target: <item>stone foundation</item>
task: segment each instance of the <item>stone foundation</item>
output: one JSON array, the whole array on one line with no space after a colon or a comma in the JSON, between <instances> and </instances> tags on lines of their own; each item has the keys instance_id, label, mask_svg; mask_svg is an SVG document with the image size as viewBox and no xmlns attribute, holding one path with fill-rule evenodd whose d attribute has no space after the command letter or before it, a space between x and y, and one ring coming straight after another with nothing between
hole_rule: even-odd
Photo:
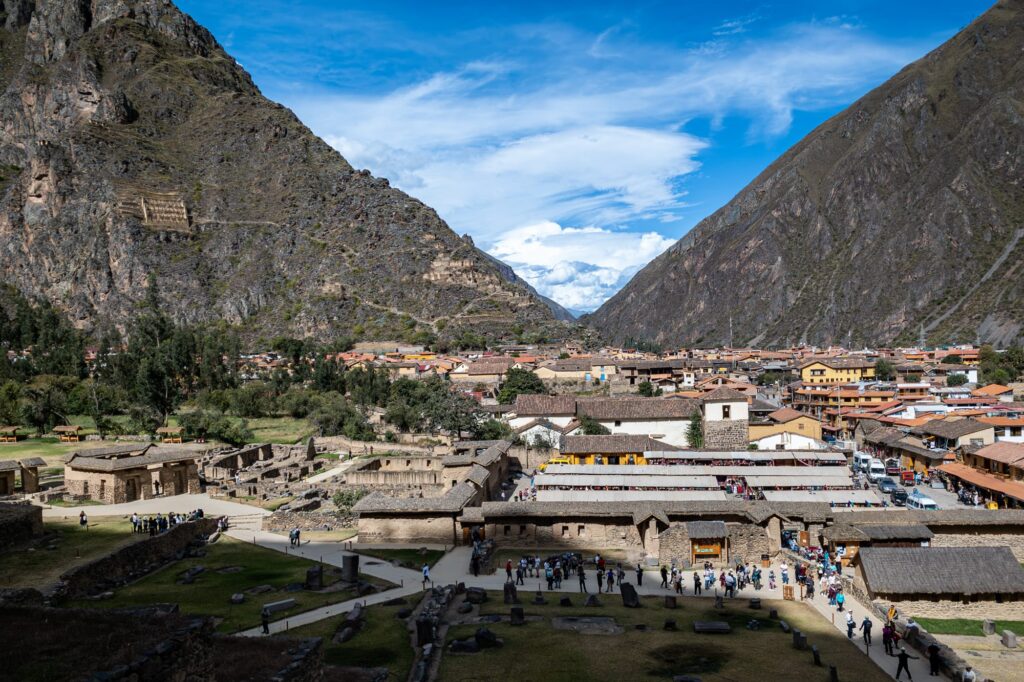
<instances>
[{"instance_id":1,"label":"stone foundation","mask_svg":"<svg viewBox=\"0 0 1024 682\"><path fill-rule=\"evenodd\" d=\"M24 543L43 534L42 508L34 505L26 504L0 504L0 550Z\"/></svg>"},{"instance_id":2,"label":"stone foundation","mask_svg":"<svg viewBox=\"0 0 1024 682\"><path fill-rule=\"evenodd\" d=\"M977 620L991 619L998 620L1020 620L1024 611L1024 601L998 603L993 600L981 600L964 603L959 601L937 600L908 600L893 602L878 600L886 609L889 603L894 603L903 617L947 619L959 618Z\"/></svg>"},{"instance_id":3,"label":"stone foundation","mask_svg":"<svg viewBox=\"0 0 1024 682\"><path fill-rule=\"evenodd\" d=\"M975 547L1008 546L1018 561L1024 564L1024 527L1017 533L989 533L967 532L947 533L943 527L936 526L932 529L935 534L931 541L931 545L937 547Z\"/></svg>"},{"instance_id":4,"label":"stone foundation","mask_svg":"<svg viewBox=\"0 0 1024 682\"><path fill-rule=\"evenodd\" d=\"M704 438L704 448L712 450L721 450L742 451L748 448L748 420L742 419L734 419L732 420L705 420L703 424Z\"/></svg>"}]
</instances>

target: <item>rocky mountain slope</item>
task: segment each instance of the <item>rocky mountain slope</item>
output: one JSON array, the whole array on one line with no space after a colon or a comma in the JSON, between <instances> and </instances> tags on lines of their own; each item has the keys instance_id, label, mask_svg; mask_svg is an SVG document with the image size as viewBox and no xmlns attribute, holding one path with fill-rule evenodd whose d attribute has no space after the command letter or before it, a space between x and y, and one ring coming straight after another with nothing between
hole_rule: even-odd
<instances>
[{"instance_id":1,"label":"rocky mountain slope","mask_svg":"<svg viewBox=\"0 0 1024 682\"><path fill-rule=\"evenodd\" d=\"M356 170L283 107L265 99L249 77L208 32L165 0L4 0L0 42L0 278L29 296L50 299L85 329L109 322L122 327L140 300L150 272L156 275L168 311L179 321L226 320L257 336L312 335L323 338L360 332L376 338L418 330L451 334L466 327L496 335L507 329L549 329L565 311L544 302L513 273L452 232L432 209L363 171Z\"/></svg>"},{"instance_id":2,"label":"rocky mountain slope","mask_svg":"<svg viewBox=\"0 0 1024 682\"><path fill-rule=\"evenodd\" d=\"M734 198L651 263L587 320L610 339L647 339L668 344L723 343L729 340L730 317L734 344L758 344L916 341L922 329L929 342L987 340L1003 345L1022 338L1024 322L1024 0L1003 0L946 43L814 130L756 178Z\"/></svg>"}]
</instances>

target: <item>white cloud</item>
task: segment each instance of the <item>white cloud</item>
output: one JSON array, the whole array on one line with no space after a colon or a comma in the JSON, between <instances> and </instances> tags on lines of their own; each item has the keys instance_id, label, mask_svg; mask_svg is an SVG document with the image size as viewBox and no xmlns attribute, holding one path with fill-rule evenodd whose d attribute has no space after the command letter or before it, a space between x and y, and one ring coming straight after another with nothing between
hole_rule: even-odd
<instances>
[{"instance_id":1,"label":"white cloud","mask_svg":"<svg viewBox=\"0 0 1024 682\"><path fill-rule=\"evenodd\" d=\"M365 167L436 208L457 232L471 234L478 244L512 264L537 269L520 273L565 306L588 306L620 285L608 280L639 265L610 262L592 249L583 249L571 227L537 240L549 263L514 258L507 239L525 224L597 225L601 233L589 233L617 246L641 242L658 245L646 259L662 251L682 229L676 212L686 201L679 180L700 167L699 156L709 142L682 131L689 118L704 117L717 123L734 114L748 119L750 137L776 136L788 130L795 110L813 110L845 103L867 85L904 65L920 48L882 43L843 23L829 21L787 27L768 39L752 40L743 35L725 35L687 50L635 43L631 33L610 29L594 37L562 26L509 28L519 48L510 59L496 47L494 59L477 60L393 90L371 94L322 94L288 99L301 118L358 167ZM743 18L719 26L720 32L739 33L755 18ZM630 226L640 222L658 227L662 234L628 232ZM550 278L572 271L570 280L556 282Z\"/></svg>"},{"instance_id":2,"label":"white cloud","mask_svg":"<svg viewBox=\"0 0 1024 682\"><path fill-rule=\"evenodd\" d=\"M673 241L655 232L646 233L614 231L597 227L564 227L554 222L546 221L510 231L497 240L489 252L513 266L517 272L541 293L574 310L593 310L628 281L641 267L669 247Z\"/></svg>"}]
</instances>

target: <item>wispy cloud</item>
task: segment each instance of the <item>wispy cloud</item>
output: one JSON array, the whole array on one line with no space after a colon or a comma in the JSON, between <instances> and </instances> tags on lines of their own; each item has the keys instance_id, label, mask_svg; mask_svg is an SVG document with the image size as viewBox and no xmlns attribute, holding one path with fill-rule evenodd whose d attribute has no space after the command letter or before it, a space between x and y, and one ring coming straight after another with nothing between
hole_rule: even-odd
<instances>
[{"instance_id":1,"label":"wispy cloud","mask_svg":"<svg viewBox=\"0 0 1024 682\"><path fill-rule=\"evenodd\" d=\"M645 261L666 247L681 230L677 211L688 202L681 179L697 170L710 139L686 132L687 122L700 117L717 123L730 116L745 119L750 141L787 132L796 110L812 111L842 104L909 61L921 47L880 41L845 22L825 21L785 26L755 39L745 32L758 17L750 16L721 23L711 41L684 48L645 43L616 26L594 35L561 24L513 26L491 34L496 47L512 40L516 50L495 48L482 60L479 55L456 68L440 69L393 89L369 94L320 90L288 98L300 116L358 167L366 167L436 208L457 232L467 232L493 255L530 268L522 274L546 294L569 306L593 308L620 285L623 274L643 264L628 257L641 241ZM537 224L554 225L562 232L531 237L529 253L515 250L508 239ZM578 254L580 234L606 241L620 260L609 264L590 249ZM585 226L600 232L577 233L572 226ZM535 248L546 254L540 263Z\"/></svg>"}]
</instances>

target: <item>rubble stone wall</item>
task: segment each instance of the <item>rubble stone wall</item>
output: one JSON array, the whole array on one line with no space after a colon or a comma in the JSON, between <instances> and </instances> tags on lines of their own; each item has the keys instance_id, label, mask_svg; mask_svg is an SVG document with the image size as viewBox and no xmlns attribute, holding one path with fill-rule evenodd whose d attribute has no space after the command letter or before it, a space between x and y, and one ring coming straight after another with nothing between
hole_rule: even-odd
<instances>
[{"instance_id":1,"label":"rubble stone wall","mask_svg":"<svg viewBox=\"0 0 1024 682\"><path fill-rule=\"evenodd\" d=\"M31 504L1 504L0 509L0 549L24 543L43 533L42 508Z\"/></svg>"},{"instance_id":2,"label":"rubble stone wall","mask_svg":"<svg viewBox=\"0 0 1024 682\"><path fill-rule=\"evenodd\" d=\"M996 532L990 533L978 532L978 527L972 530L960 529L950 529L954 532L948 532L945 527L932 527L934 536L931 540L931 545L938 547L974 547L1005 546L1009 547L1018 561L1024 564L1024 527L1017 528L1015 532ZM996 528L995 531L1003 531L1007 529Z\"/></svg>"},{"instance_id":3,"label":"rubble stone wall","mask_svg":"<svg viewBox=\"0 0 1024 682\"><path fill-rule=\"evenodd\" d=\"M456 535L456 523L453 516L430 516L374 517L363 514L358 519L358 534L360 543L417 542L427 542L445 544L453 544L459 541Z\"/></svg>"}]
</instances>

